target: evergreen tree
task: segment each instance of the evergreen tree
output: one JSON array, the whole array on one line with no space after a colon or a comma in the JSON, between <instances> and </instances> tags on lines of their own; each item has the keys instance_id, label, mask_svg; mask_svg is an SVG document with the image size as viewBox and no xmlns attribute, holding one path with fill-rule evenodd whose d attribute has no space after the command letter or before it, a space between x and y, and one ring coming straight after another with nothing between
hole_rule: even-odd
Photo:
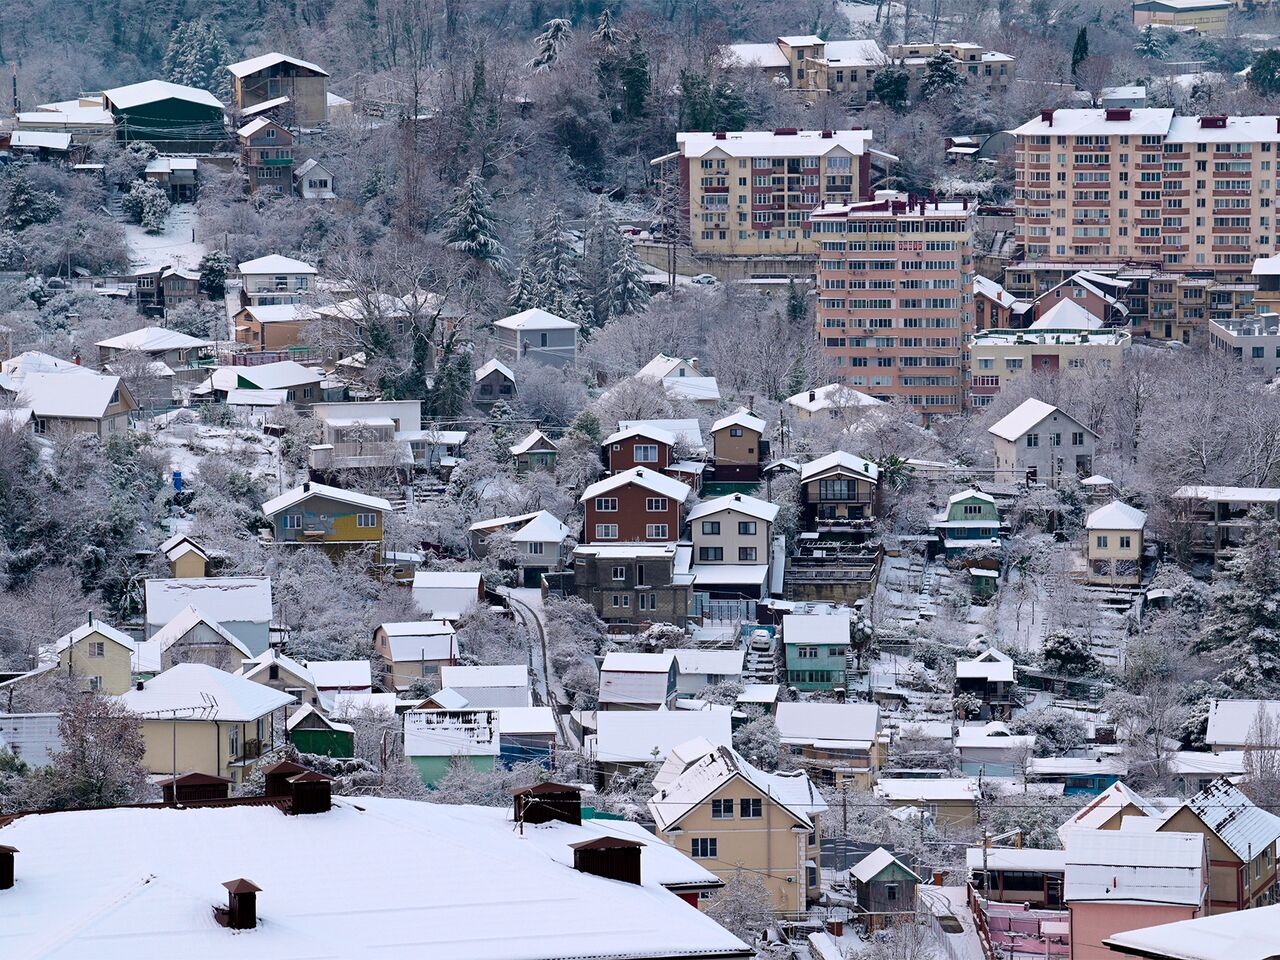
<instances>
[{"instance_id":1,"label":"evergreen tree","mask_svg":"<svg viewBox=\"0 0 1280 960\"><path fill-rule=\"evenodd\" d=\"M484 187L482 175L478 169L471 172L456 196L441 237L446 245L463 253L504 273L508 266L506 252L497 234L496 224L491 212L492 197Z\"/></svg>"},{"instance_id":2,"label":"evergreen tree","mask_svg":"<svg viewBox=\"0 0 1280 960\"><path fill-rule=\"evenodd\" d=\"M208 90L225 102L231 97L231 77L225 67L232 62L232 54L225 37L218 27L206 20L181 22L171 36L162 61L162 70L165 78L172 82Z\"/></svg>"},{"instance_id":3,"label":"evergreen tree","mask_svg":"<svg viewBox=\"0 0 1280 960\"><path fill-rule=\"evenodd\" d=\"M926 99L955 92L965 84L964 78L957 69L955 61L949 54L940 52L929 58L926 63L924 76L921 81L921 96Z\"/></svg>"},{"instance_id":4,"label":"evergreen tree","mask_svg":"<svg viewBox=\"0 0 1280 960\"><path fill-rule=\"evenodd\" d=\"M512 282L511 290L507 302L510 307L517 312L537 306L537 283L530 266L528 262L522 261Z\"/></svg>"},{"instance_id":5,"label":"evergreen tree","mask_svg":"<svg viewBox=\"0 0 1280 960\"><path fill-rule=\"evenodd\" d=\"M1077 34L1072 53L1071 70L1073 76L1075 76L1081 63L1089 57L1089 49L1087 27L1081 26Z\"/></svg>"},{"instance_id":6,"label":"evergreen tree","mask_svg":"<svg viewBox=\"0 0 1280 960\"><path fill-rule=\"evenodd\" d=\"M619 65L619 78L622 88L622 103L624 115L630 120L643 116L646 102L650 91L649 57L638 35L633 35L629 41L626 53Z\"/></svg>"},{"instance_id":7,"label":"evergreen tree","mask_svg":"<svg viewBox=\"0 0 1280 960\"><path fill-rule=\"evenodd\" d=\"M543 297L551 302L562 306L572 300L573 291L582 282L577 267L577 253L560 210L554 210L543 224L538 244L533 250L535 277ZM555 312L555 308L544 303L543 308Z\"/></svg>"},{"instance_id":8,"label":"evergreen tree","mask_svg":"<svg viewBox=\"0 0 1280 960\"><path fill-rule=\"evenodd\" d=\"M596 29L592 34L591 40L599 45L607 52L611 52L619 46L620 38L620 33L614 23L612 11L606 7L599 16Z\"/></svg>"},{"instance_id":9,"label":"evergreen tree","mask_svg":"<svg viewBox=\"0 0 1280 960\"><path fill-rule=\"evenodd\" d=\"M36 190L25 171L18 171L9 178L7 195L4 207L4 226L15 231L21 231L32 225L49 223L61 214L61 204L57 196L51 192Z\"/></svg>"},{"instance_id":10,"label":"evergreen tree","mask_svg":"<svg viewBox=\"0 0 1280 960\"><path fill-rule=\"evenodd\" d=\"M795 327L808 326L808 312L806 299L803 291L792 278L788 283L788 292L786 308L786 316L789 323Z\"/></svg>"},{"instance_id":11,"label":"evergreen tree","mask_svg":"<svg viewBox=\"0 0 1280 960\"><path fill-rule=\"evenodd\" d=\"M1250 67L1247 77L1247 84L1250 89L1264 96L1275 96L1280 94L1280 50L1274 49L1269 49L1260 53Z\"/></svg>"},{"instance_id":12,"label":"evergreen tree","mask_svg":"<svg viewBox=\"0 0 1280 960\"><path fill-rule=\"evenodd\" d=\"M1137 54L1146 59L1159 60L1165 55L1165 43L1163 37L1155 32L1151 24L1147 24L1142 29L1134 49Z\"/></svg>"},{"instance_id":13,"label":"evergreen tree","mask_svg":"<svg viewBox=\"0 0 1280 960\"><path fill-rule=\"evenodd\" d=\"M1280 688L1280 521L1255 509L1250 515L1252 525L1241 548L1225 565L1225 570L1217 581L1213 606L1205 620L1203 632L1194 647L1196 652L1209 653L1225 665L1218 679L1240 696L1272 697Z\"/></svg>"},{"instance_id":14,"label":"evergreen tree","mask_svg":"<svg viewBox=\"0 0 1280 960\"><path fill-rule=\"evenodd\" d=\"M750 111L745 97L726 78L721 77L713 84L706 74L682 69L679 81L680 104L679 109L681 129L722 130L736 130L745 128L750 118Z\"/></svg>"},{"instance_id":15,"label":"evergreen tree","mask_svg":"<svg viewBox=\"0 0 1280 960\"><path fill-rule=\"evenodd\" d=\"M900 113L907 109L909 93L909 74L901 65L896 63L887 65L877 72L873 82L873 94L877 100L895 112Z\"/></svg>"},{"instance_id":16,"label":"evergreen tree","mask_svg":"<svg viewBox=\"0 0 1280 960\"><path fill-rule=\"evenodd\" d=\"M232 266L230 256L221 250L214 250L205 254L199 263L200 287L210 298L220 298L224 296L226 280Z\"/></svg>"},{"instance_id":17,"label":"evergreen tree","mask_svg":"<svg viewBox=\"0 0 1280 960\"><path fill-rule=\"evenodd\" d=\"M583 284L587 291L593 324L600 327L609 319L613 297L613 271L621 246L622 236L611 214L606 200L601 196L593 210L587 230L583 268Z\"/></svg>"},{"instance_id":18,"label":"evergreen tree","mask_svg":"<svg viewBox=\"0 0 1280 960\"><path fill-rule=\"evenodd\" d=\"M445 345L436 373L428 394L428 408L434 417L445 419L455 419L460 416L469 398L472 384L471 358L468 352L457 349L450 339Z\"/></svg>"},{"instance_id":19,"label":"evergreen tree","mask_svg":"<svg viewBox=\"0 0 1280 960\"><path fill-rule=\"evenodd\" d=\"M570 20L557 18L547 21L544 25L544 32L535 38L534 43L538 52L527 65L536 73L548 71L555 65L572 36L572 24Z\"/></svg>"},{"instance_id":20,"label":"evergreen tree","mask_svg":"<svg viewBox=\"0 0 1280 960\"><path fill-rule=\"evenodd\" d=\"M610 312L613 317L643 310L647 307L650 300L649 288L646 278L646 268L636 253L634 245L629 238L622 236L620 240L620 250L618 258L613 266L614 279Z\"/></svg>"},{"instance_id":21,"label":"evergreen tree","mask_svg":"<svg viewBox=\"0 0 1280 960\"><path fill-rule=\"evenodd\" d=\"M171 207L167 193L153 181L137 180L132 185L129 192L122 199L122 209L131 222L142 225L148 233L160 233L163 229Z\"/></svg>"}]
</instances>

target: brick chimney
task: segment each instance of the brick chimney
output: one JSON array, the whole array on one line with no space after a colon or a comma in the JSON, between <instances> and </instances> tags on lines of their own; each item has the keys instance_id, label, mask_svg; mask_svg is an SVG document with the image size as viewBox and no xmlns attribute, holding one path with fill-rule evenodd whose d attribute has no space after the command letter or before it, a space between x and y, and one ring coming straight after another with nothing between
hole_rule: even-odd
<instances>
[{"instance_id":1,"label":"brick chimney","mask_svg":"<svg viewBox=\"0 0 1280 960\"><path fill-rule=\"evenodd\" d=\"M576 825L581 824L581 790L574 786L550 782L544 782L513 791L513 818L517 823L540 824L551 822L563 822Z\"/></svg>"},{"instance_id":2,"label":"brick chimney","mask_svg":"<svg viewBox=\"0 0 1280 960\"><path fill-rule=\"evenodd\" d=\"M637 885L641 885L641 846L639 842L607 836L570 845L574 852L574 868L581 872Z\"/></svg>"},{"instance_id":3,"label":"brick chimney","mask_svg":"<svg viewBox=\"0 0 1280 960\"><path fill-rule=\"evenodd\" d=\"M1054 115L1055 111L1051 108L1040 110L1040 119L1050 126L1053 126Z\"/></svg>"},{"instance_id":4,"label":"brick chimney","mask_svg":"<svg viewBox=\"0 0 1280 960\"><path fill-rule=\"evenodd\" d=\"M713 132L714 139L719 140L727 140L727 131L719 130Z\"/></svg>"},{"instance_id":5,"label":"brick chimney","mask_svg":"<svg viewBox=\"0 0 1280 960\"><path fill-rule=\"evenodd\" d=\"M254 929L257 924L256 893L262 889L247 879L241 878L236 880L224 882L223 886L228 890L228 904L225 910L225 916L220 910L217 917L222 924L230 929L241 930Z\"/></svg>"},{"instance_id":6,"label":"brick chimney","mask_svg":"<svg viewBox=\"0 0 1280 960\"><path fill-rule=\"evenodd\" d=\"M1129 121L1131 118L1131 112L1130 108L1107 108L1105 111L1105 121Z\"/></svg>"},{"instance_id":7,"label":"brick chimney","mask_svg":"<svg viewBox=\"0 0 1280 960\"><path fill-rule=\"evenodd\" d=\"M0 890L6 890L12 888L15 882L15 854L19 852L16 847L5 845L0 845Z\"/></svg>"}]
</instances>

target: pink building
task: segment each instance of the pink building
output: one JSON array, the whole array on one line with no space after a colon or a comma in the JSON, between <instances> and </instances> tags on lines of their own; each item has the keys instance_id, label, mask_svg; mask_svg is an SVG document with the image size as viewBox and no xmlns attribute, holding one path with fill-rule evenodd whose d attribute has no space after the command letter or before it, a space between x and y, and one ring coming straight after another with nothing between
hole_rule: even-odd
<instances>
[{"instance_id":1,"label":"pink building","mask_svg":"<svg viewBox=\"0 0 1280 960\"><path fill-rule=\"evenodd\" d=\"M1066 838L1065 897L1069 908L1071 960L1115 960L1115 954L1103 944L1107 938L1125 931L1195 918L1205 913L1209 878L1206 848L1203 835L1193 833L1157 833L1134 822L1132 830L1072 830Z\"/></svg>"}]
</instances>

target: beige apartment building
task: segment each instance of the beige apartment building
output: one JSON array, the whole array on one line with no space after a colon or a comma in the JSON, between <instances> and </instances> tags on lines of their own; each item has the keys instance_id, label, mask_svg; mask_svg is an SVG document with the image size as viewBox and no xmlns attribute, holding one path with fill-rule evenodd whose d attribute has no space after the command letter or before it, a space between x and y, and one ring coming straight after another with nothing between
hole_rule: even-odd
<instances>
[{"instance_id":1,"label":"beige apartment building","mask_svg":"<svg viewBox=\"0 0 1280 960\"><path fill-rule=\"evenodd\" d=\"M987 330L974 335L970 343L970 401L974 408L989 405L996 394L1014 380L1033 372L1063 373L1067 375L1101 367L1119 370L1123 355L1133 339L1128 332L1117 329L1058 329L1046 327L1021 330Z\"/></svg>"},{"instance_id":2,"label":"beige apartment building","mask_svg":"<svg viewBox=\"0 0 1280 960\"><path fill-rule=\"evenodd\" d=\"M1017 58L973 43L953 42L890 45L883 52L874 40L826 40L814 35L781 37L771 42L734 44L724 50L724 60L727 66L757 70L811 101L827 96L839 96L853 106L862 106L874 99L874 81L877 71L892 63L905 67L909 75L912 94L917 93L929 59L941 52L949 55L969 81L992 91L1005 90L1013 78Z\"/></svg>"},{"instance_id":3,"label":"beige apartment building","mask_svg":"<svg viewBox=\"0 0 1280 960\"><path fill-rule=\"evenodd\" d=\"M832 360L842 383L884 402L900 396L925 416L957 414L964 405L964 343L973 326L973 285L972 238L976 208L967 199L931 201L892 191L878 191L873 201L824 206L813 211L812 219L819 248L817 326L824 354Z\"/></svg>"},{"instance_id":4,"label":"beige apartment building","mask_svg":"<svg viewBox=\"0 0 1280 960\"><path fill-rule=\"evenodd\" d=\"M1273 203L1280 190L1275 164L1280 136L1280 117L1176 116L1172 109L1047 109L1015 130L1017 232L1028 259L1080 264L1109 259L1150 261L1171 272L1241 273L1256 257L1274 254L1279 247Z\"/></svg>"},{"instance_id":5,"label":"beige apartment building","mask_svg":"<svg viewBox=\"0 0 1280 960\"><path fill-rule=\"evenodd\" d=\"M850 203L862 198L871 178L870 130L804 130L783 127L773 131L677 133L679 171L690 245L695 254L729 257L811 257L815 251L810 234L809 213L822 202Z\"/></svg>"}]
</instances>

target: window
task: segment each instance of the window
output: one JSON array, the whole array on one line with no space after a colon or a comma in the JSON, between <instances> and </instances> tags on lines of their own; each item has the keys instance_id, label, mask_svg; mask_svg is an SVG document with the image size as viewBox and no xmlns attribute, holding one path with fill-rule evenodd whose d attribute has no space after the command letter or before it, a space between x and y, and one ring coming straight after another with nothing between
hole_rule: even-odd
<instances>
[{"instance_id":1,"label":"window","mask_svg":"<svg viewBox=\"0 0 1280 960\"><path fill-rule=\"evenodd\" d=\"M730 428L730 436L736 438L743 436L743 432L742 428L738 428Z\"/></svg>"},{"instance_id":2,"label":"window","mask_svg":"<svg viewBox=\"0 0 1280 960\"><path fill-rule=\"evenodd\" d=\"M1100 549L1108 549L1108 537L1105 535L1098 535L1096 538L1096 546Z\"/></svg>"},{"instance_id":3,"label":"window","mask_svg":"<svg viewBox=\"0 0 1280 960\"><path fill-rule=\"evenodd\" d=\"M711 815L712 819L733 819L734 804L732 799L713 799L711 803Z\"/></svg>"},{"instance_id":4,"label":"window","mask_svg":"<svg viewBox=\"0 0 1280 960\"><path fill-rule=\"evenodd\" d=\"M541 542L529 542L527 545L529 555L542 555L545 550L545 544Z\"/></svg>"},{"instance_id":5,"label":"window","mask_svg":"<svg viewBox=\"0 0 1280 960\"><path fill-rule=\"evenodd\" d=\"M1084 446L1084 433L1081 431L1074 431L1071 435L1071 442L1073 446Z\"/></svg>"},{"instance_id":6,"label":"window","mask_svg":"<svg viewBox=\"0 0 1280 960\"><path fill-rule=\"evenodd\" d=\"M540 347L544 347L544 348L548 346L548 335L545 333L540 333Z\"/></svg>"},{"instance_id":7,"label":"window","mask_svg":"<svg viewBox=\"0 0 1280 960\"><path fill-rule=\"evenodd\" d=\"M282 517L282 529L288 530L293 529L301 529L303 517L299 514L287 514Z\"/></svg>"},{"instance_id":8,"label":"window","mask_svg":"<svg viewBox=\"0 0 1280 960\"><path fill-rule=\"evenodd\" d=\"M92 658L101 658L105 656L105 642L101 641L93 641L88 644L88 656Z\"/></svg>"},{"instance_id":9,"label":"window","mask_svg":"<svg viewBox=\"0 0 1280 960\"><path fill-rule=\"evenodd\" d=\"M376 513L357 513L357 528L376 528L378 525L378 518Z\"/></svg>"},{"instance_id":10,"label":"window","mask_svg":"<svg viewBox=\"0 0 1280 960\"><path fill-rule=\"evenodd\" d=\"M739 806L739 813L741 818L746 819L756 819L763 817L762 808L762 800L759 798L741 798Z\"/></svg>"},{"instance_id":11,"label":"window","mask_svg":"<svg viewBox=\"0 0 1280 960\"><path fill-rule=\"evenodd\" d=\"M691 854L694 859L716 859L718 855L718 849L717 838L699 837L692 840Z\"/></svg>"},{"instance_id":12,"label":"window","mask_svg":"<svg viewBox=\"0 0 1280 960\"><path fill-rule=\"evenodd\" d=\"M639 609L643 611L645 610L656 611L657 607L656 598L656 593L642 593L638 595Z\"/></svg>"},{"instance_id":13,"label":"window","mask_svg":"<svg viewBox=\"0 0 1280 960\"><path fill-rule=\"evenodd\" d=\"M664 512L668 510L669 502L667 498L663 497L651 497L646 499L646 512Z\"/></svg>"},{"instance_id":14,"label":"window","mask_svg":"<svg viewBox=\"0 0 1280 960\"><path fill-rule=\"evenodd\" d=\"M305 688L285 687L284 693L293 697L296 703L300 703L304 702Z\"/></svg>"},{"instance_id":15,"label":"window","mask_svg":"<svg viewBox=\"0 0 1280 960\"><path fill-rule=\"evenodd\" d=\"M1026 448L1038 448L1040 439L1038 434L1033 433L1026 436Z\"/></svg>"},{"instance_id":16,"label":"window","mask_svg":"<svg viewBox=\"0 0 1280 960\"><path fill-rule=\"evenodd\" d=\"M700 547L698 552L699 562L714 562L723 560L723 548L719 547Z\"/></svg>"},{"instance_id":17,"label":"window","mask_svg":"<svg viewBox=\"0 0 1280 960\"><path fill-rule=\"evenodd\" d=\"M240 731L238 726L233 726L229 729L228 738L228 753L233 758L238 758L240 754Z\"/></svg>"},{"instance_id":18,"label":"window","mask_svg":"<svg viewBox=\"0 0 1280 960\"><path fill-rule=\"evenodd\" d=\"M617 581L625 581L626 577L626 566L617 565L612 567L612 580Z\"/></svg>"},{"instance_id":19,"label":"window","mask_svg":"<svg viewBox=\"0 0 1280 960\"><path fill-rule=\"evenodd\" d=\"M757 531L757 525L755 521L740 521L738 524L738 533L741 535L755 535Z\"/></svg>"},{"instance_id":20,"label":"window","mask_svg":"<svg viewBox=\"0 0 1280 960\"><path fill-rule=\"evenodd\" d=\"M721 524L717 521L702 521L702 535L719 535L721 531Z\"/></svg>"},{"instance_id":21,"label":"window","mask_svg":"<svg viewBox=\"0 0 1280 960\"><path fill-rule=\"evenodd\" d=\"M633 460L637 463L656 463L658 460L658 446L655 444L635 444Z\"/></svg>"},{"instance_id":22,"label":"window","mask_svg":"<svg viewBox=\"0 0 1280 960\"><path fill-rule=\"evenodd\" d=\"M819 650L818 646L797 646L797 659L814 659L818 658Z\"/></svg>"},{"instance_id":23,"label":"window","mask_svg":"<svg viewBox=\"0 0 1280 960\"><path fill-rule=\"evenodd\" d=\"M618 508L618 498L599 497L595 501L595 509L599 512L617 512Z\"/></svg>"},{"instance_id":24,"label":"window","mask_svg":"<svg viewBox=\"0 0 1280 960\"><path fill-rule=\"evenodd\" d=\"M738 553L738 558L740 562L755 562L757 558L757 547L740 547Z\"/></svg>"},{"instance_id":25,"label":"window","mask_svg":"<svg viewBox=\"0 0 1280 960\"><path fill-rule=\"evenodd\" d=\"M1119 539L1119 545L1121 549L1130 549L1132 542L1131 537L1127 535L1122 535Z\"/></svg>"},{"instance_id":26,"label":"window","mask_svg":"<svg viewBox=\"0 0 1280 960\"><path fill-rule=\"evenodd\" d=\"M967 518L972 517L980 517L982 513L982 505L978 504L965 504L963 507L963 516Z\"/></svg>"},{"instance_id":27,"label":"window","mask_svg":"<svg viewBox=\"0 0 1280 960\"><path fill-rule=\"evenodd\" d=\"M103 688L103 677L95 675L88 678L88 687L90 691L101 692Z\"/></svg>"},{"instance_id":28,"label":"window","mask_svg":"<svg viewBox=\"0 0 1280 960\"><path fill-rule=\"evenodd\" d=\"M646 539L658 539L665 540L668 536L668 524L648 524L646 527Z\"/></svg>"},{"instance_id":29,"label":"window","mask_svg":"<svg viewBox=\"0 0 1280 960\"><path fill-rule=\"evenodd\" d=\"M596 524L595 534L597 540L618 539L618 524Z\"/></svg>"},{"instance_id":30,"label":"window","mask_svg":"<svg viewBox=\"0 0 1280 960\"><path fill-rule=\"evenodd\" d=\"M893 902L898 900L899 886L895 883L887 883L884 888L886 901Z\"/></svg>"}]
</instances>

